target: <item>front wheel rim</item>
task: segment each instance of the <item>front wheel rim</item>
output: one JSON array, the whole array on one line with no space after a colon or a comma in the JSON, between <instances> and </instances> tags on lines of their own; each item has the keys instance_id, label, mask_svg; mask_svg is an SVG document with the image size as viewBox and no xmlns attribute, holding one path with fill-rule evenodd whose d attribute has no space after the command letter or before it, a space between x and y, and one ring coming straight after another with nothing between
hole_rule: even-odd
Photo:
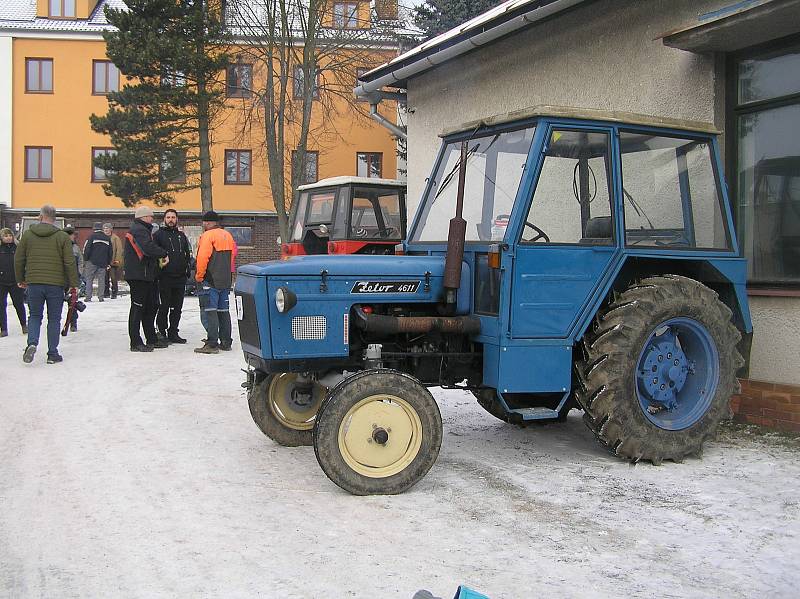
<instances>
[{"instance_id":1,"label":"front wheel rim","mask_svg":"<svg viewBox=\"0 0 800 599\"><path fill-rule=\"evenodd\" d=\"M370 478L384 478L400 473L412 463L420 451L423 433L422 423L418 413L408 402L394 395L378 394L362 399L349 409L339 426L338 443L340 453L347 466L357 473Z\"/></svg>"},{"instance_id":2,"label":"front wheel rim","mask_svg":"<svg viewBox=\"0 0 800 599\"><path fill-rule=\"evenodd\" d=\"M691 427L707 413L718 388L720 367L717 346L706 327L694 319L680 317L667 320L656 326L644 344L634 373L636 393L642 411L650 422L665 430L676 431Z\"/></svg>"},{"instance_id":3,"label":"front wheel rim","mask_svg":"<svg viewBox=\"0 0 800 599\"><path fill-rule=\"evenodd\" d=\"M297 377L295 373L283 373L274 377L269 386L267 399L269 410L282 425L290 429L301 431L312 430L316 415L325 396L325 388L317 383L313 383L312 390L312 401L306 405L298 403L293 394Z\"/></svg>"}]
</instances>

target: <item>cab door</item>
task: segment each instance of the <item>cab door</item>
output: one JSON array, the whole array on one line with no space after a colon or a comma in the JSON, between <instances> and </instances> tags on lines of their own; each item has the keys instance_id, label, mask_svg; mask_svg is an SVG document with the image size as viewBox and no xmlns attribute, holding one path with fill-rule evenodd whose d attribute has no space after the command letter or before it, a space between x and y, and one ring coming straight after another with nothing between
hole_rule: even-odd
<instances>
[{"instance_id":1,"label":"cab door","mask_svg":"<svg viewBox=\"0 0 800 599\"><path fill-rule=\"evenodd\" d=\"M615 234L612 129L601 127L575 127L550 125L539 164L539 169L523 221L519 226L518 240L514 252L511 297L510 332L512 338L542 338L561 339L569 337L583 309L592 298L619 247Z\"/></svg>"}]
</instances>

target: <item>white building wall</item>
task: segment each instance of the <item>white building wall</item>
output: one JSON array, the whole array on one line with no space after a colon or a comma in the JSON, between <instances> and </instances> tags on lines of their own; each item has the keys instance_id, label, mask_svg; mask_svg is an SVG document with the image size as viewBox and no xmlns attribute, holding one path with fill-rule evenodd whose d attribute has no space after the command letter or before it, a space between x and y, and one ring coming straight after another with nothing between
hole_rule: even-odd
<instances>
[{"instance_id":1,"label":"white building wall","mask_svg":"<svg viewBox=\"0 0 800 599\"><path fill-rule=\"evenodd\" d=\"M449 62L408 82L408 156L409 216L413 216L440 145L439 132L473 119L543 104L630 111L669 117L714 122L721 130L724 126L723 103L718 95L724 89L721 63L712 56L694 54L664 46L658 36L695 22L698 15L730 4L730 0L599 0ZM800 385L800 300L779 298L751 298L755 335L751 365L752 379Z\"/></svg>"},{"instance_id":2,"label":"white building wall","mask_svg":"<svg viewBox=\"0 0 800 599\"><path fill-rule=\"evenodd\" d=\"M13 78L12 58L13 38L6 35L0 35L0 204L5 204L10 207L12 194L12 112L13 90L12 86Z\"/></svg>"}]
</instances>

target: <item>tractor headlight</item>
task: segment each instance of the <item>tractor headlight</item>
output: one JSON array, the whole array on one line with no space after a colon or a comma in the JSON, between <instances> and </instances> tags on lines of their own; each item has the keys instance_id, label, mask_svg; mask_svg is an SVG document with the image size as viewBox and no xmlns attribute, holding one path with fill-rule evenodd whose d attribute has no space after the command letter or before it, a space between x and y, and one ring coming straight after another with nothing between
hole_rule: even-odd
<instances>
[{"instance_id":1,"label":"tractor headlight","mask_svg":"<svg viewBox=\"0 0 800 599\"><path fill-rule=\"evenodd\" d=\"M279 313L285 313L297 304L297 297L292 291L285 287L280 287L276 290L275 301L276 307Z\"/></svg>"}]
</instances>

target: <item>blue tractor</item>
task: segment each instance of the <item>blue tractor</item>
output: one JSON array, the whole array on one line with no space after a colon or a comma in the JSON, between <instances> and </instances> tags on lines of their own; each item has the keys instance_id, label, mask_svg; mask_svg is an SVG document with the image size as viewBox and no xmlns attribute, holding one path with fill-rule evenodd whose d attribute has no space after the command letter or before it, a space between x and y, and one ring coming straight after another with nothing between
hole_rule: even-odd
<instances>
[{"instance_id":1,"label":"blue tractor","mask_svg":"<svg viewBox=\"0 0 800 599\"><path fill-rule=\"evenodd\" d=\"M518 425L564 419L571 408L583 410L585 423L608 451L630 462L675 460L697 453L729 411L729 401L747 367L752 329L745 287L747 265L740 255L720 161L717 134L710 125L629 114L545 107L472 122L443 135L443 143L407 237L395 255L304 256L240 267L235 291L241 343L248 366L248 401L255 423L268 437L285 446L313 445L320 466L333 482L353 494L392 494L407 490L427 473L437 458L443 436L440 412L427 387L468 389L492 416Z\"/></svg>"}]
</instances>

